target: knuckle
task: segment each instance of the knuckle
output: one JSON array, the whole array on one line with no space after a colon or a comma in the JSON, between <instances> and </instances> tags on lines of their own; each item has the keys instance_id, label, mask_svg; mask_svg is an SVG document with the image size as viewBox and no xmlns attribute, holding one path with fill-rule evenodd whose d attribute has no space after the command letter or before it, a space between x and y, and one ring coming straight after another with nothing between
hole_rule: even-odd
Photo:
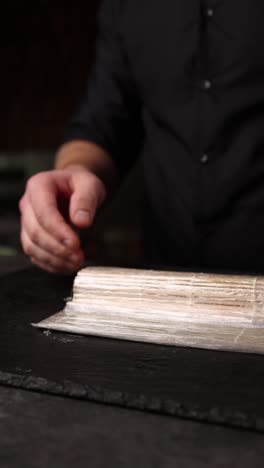
<instances>
[{"instance_id":1,"label":"knuckle","mask_svg":"<svg viewBox=\"0 0 264 468\"><path fill-rule=\"evenodd\" d=\"M26 192L30 192L34 187L36 183L36 179L37 177L35 174L34 176L30 177L27 182L26 185Z\"/></svg>"},{"instance_id":2,"label":"knuckle","mask_svg":"<svg viewBox=\"0 0 264 468\"><path fill-rule=\"evenodd\" d=\"M33 228L30 233L30 236L31 240L34 244L38 244L39 242L39 233L38 229L34 228Z\"/></svg>"},{"instance_id":3,"label":"knuckle","mask_svg":"<svg viewBox=\"0 0 264 468\"><path fill-rule=\"evenodd\" d=\"M39 212L35 212L35 217L36 215L37 220L41 226L44 226L48 228L50 227L50 225L49 218L41 211L37 211Z\"/></svg>"},{"instance_id":4,"label":"knuckle","mask_svg":"<svg viewBox=\"0 0 264 468\"><path fill-rule=\"evenodd\" d=\"M60 246L60 244L56 244L51 241L48 239L43 239L41 243L41 248L45 251L51 253L49 254L55 257L55 258L58 257L58 258L62 257L66 255L66 252L63 246Z\"/></svg>"},{"instance_id":5,"label":"knuckle","mask_svg":"<svg viewBox=\"0 0 264 468\"><path fill-rule=\"evenodd\" d=\"M26 187L26 192L30 192L35 189L40 187L38 186L47 179L47 176L48 172L40 172L30 177L27 182Z\"/></svg>"},{"instance_id":6,"label":"knuckle","mask_svg":"<svg viewBox=\"0 0 264 468\"><path fill-rule=\"evenodd\" d=\"M29 242L25 241L23 245L23 247L25 254L29 256L33 254L31 253L33 253L31 244Z\"/></svg>"},{"instance_id":7,"label":"knuckle","mask_svg":"<svg viewBox=\"0 0 264 468\"><path fill-rule=\"evenodd\" d=\"M61 258L63 261L67 256L65 251L62 247L56 246L54 246L53 251L54 255L57 257Z\"/></svg>"}]
</instances>

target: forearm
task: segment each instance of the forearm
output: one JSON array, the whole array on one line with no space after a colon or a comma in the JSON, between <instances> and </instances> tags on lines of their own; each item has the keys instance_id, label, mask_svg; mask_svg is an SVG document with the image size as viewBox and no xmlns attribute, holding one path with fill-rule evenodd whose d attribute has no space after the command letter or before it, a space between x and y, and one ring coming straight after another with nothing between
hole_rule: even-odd
<instances>
[{"instance_id":1,"label":"forearm","mask_svg":"<svg viewBox=\"0 0 264 468\"><path fill-rule=\"evenodd\" d=\"M55 169L63 169L81 165L85 167L99 178L101 179L105 186L108 194L113 192L118 184L119 180L117 169L114 162L106 150L94 143L81 140L76 140L63 144L56 153L55 162Z\"/></svg>"}]
</instances>

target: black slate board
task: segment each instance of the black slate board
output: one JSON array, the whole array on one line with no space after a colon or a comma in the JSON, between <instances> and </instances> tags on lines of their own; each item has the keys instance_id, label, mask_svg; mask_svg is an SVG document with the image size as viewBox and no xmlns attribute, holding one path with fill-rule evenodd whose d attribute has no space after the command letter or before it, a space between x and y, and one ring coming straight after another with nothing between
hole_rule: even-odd
<instances>
[{"instance_id":1,"label":"black slate board","mask_svg":"<svg viewBox=\"0 0 264 468\"><path fill-rule=\"evenodd\" d=\"M0 308L0 380L1 384L94 401L203 421L245 428L264 432L264 356L164 346L52 332L52 333L33 328L30 324L41 320L62 308L64 298L70 294L73 278L58 278L33 269L11 274L1 278Z\"/></svg>"},{"instance_id":2,"label":"black slate board","mask_svg":"<svg viewBox=\"0 0 264 468\"><path fill-rule=\"evenodd\" d=\"M0 464L1 468L142 468L263 468L264 449L263 434L195 422L154 414L94 403L11 388L0 386Z\"/></svg>"}]
</instances>

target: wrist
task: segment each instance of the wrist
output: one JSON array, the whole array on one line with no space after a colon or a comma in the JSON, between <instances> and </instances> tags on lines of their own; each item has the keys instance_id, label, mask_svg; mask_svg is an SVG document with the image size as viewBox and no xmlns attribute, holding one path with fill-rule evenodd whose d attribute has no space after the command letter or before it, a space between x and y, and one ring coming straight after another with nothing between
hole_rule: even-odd
<instances>
[{"instance_id":1,"label":"wrist","mask_svg":"<svg viewBox=\"0 0 264 468\"><path fill-rule=\"evenodd\" d=\"M69 170L70 172L74 172L82 170L86 170L100 179L104 185L108 193L113 193L118 185L119 183L119 176L114 162L108 153L101 147L91 142L81 141L75 141L64 144L58 151L55 160L55 168L58 169Z\"/></svg>"}]
</instances>

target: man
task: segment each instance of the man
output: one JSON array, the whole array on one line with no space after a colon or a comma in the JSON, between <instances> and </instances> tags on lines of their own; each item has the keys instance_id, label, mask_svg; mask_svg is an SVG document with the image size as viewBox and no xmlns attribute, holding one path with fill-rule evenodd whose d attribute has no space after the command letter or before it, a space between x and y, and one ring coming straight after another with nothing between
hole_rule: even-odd
<instances>
[{"instance_id":1,"label":"man","mask_svg":"<svg viewBox=\"0 0 264 468\"><path fill-rule=\"evenodd\" d=\"M20 204L22 225L21 236L23 246L33 263L51 272L65 273L77 270L83 261L83 255L75 228L87 228L92 224L97 210L117 184L118 179L126 174L138 156L142 157L145 181L144 252L146 261L152 264L204 269L247 270L264 271L264 30L263 26L264 8L263 0L155 0L104 0L100 14L96 58L86 97L78 114L69 126L64 144L58 151L55 170L37 175L30 179Z\"/></svg>"}]
</instances>

